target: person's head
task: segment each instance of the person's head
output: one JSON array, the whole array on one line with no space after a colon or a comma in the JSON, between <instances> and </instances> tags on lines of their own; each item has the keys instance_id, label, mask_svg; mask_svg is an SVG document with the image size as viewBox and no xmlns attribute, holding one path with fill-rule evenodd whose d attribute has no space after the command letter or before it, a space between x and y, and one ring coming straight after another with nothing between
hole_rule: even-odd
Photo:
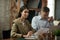
<instances>
[{"instance_id":1,"label":"person's head","mask_svg":"<svg viewBox=\"0 0 60 40\"><path fill-rule=\"evenodd\" d=\"M27 18L29 14L29 12L28 8L27 8L23 6L22 8L21 6L18 17L20 17Z\"/></svg>"},{"instance_id":2,"label":"person's head","mask_svg":"<svg viewBox=\"0 0 60 40\"><path fill-rule=\"evenodd\" d=\"M41 9L41 14L40 14L42 18L46 18L44 19L48 18L49 12L50 11L48 7L44 7L42 8Z\"/></svg>"}]
</instances>

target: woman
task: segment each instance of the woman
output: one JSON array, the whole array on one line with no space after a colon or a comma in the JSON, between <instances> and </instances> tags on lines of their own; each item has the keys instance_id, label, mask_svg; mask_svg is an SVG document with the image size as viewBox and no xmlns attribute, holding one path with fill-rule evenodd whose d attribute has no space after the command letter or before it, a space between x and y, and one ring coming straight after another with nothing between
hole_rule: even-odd
<instances>
[{"instance_id":1,"label":"woman","mask_svg":"<svg viewBox=\"0 0 60 40\"><path fill-rule=\"evenodd\" d=\"M26 20L29 14L29 10L27 8L23 7L20 9L19 16L20 17L16 19L15 18L14 23L11 30L11 37L16 38L23 38L31 36L34 32L34 28L33 30L31 26L28 21L29 20ZM20 14L21 14L21 15L20 16Z\"/></svg>"}]
</instances>

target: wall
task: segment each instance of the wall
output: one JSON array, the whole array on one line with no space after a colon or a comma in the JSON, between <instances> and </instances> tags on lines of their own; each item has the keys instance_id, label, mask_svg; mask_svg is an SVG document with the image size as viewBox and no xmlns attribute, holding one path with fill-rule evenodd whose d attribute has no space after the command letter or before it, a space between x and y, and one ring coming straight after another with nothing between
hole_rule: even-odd
<instances>
[{"instance_id":1,"label":"wall","mask_svg":"<svg viewBox=\"0 0 60 40\"><path fill-rule=\"evenodd\" d=\"M2 28L2 30L6 30L10 29L9 25L10 26L9 22L10 20L9 21L10 17L9 19L10 15L10 3L9 2L11 1L7 0L0 0L0 25Z\"/></svg>"},{"instance_id":2,"label":"wall","mask_svg":"<svg viewBox=\"0 0 60 40\"><path fill-rule=\"evenodd\" d=\"M55 14L56 20L59 20L60 22L60 0L56 0L56 6L55 7L56 11L55 9Z\"/></svg>"}]
</instances>

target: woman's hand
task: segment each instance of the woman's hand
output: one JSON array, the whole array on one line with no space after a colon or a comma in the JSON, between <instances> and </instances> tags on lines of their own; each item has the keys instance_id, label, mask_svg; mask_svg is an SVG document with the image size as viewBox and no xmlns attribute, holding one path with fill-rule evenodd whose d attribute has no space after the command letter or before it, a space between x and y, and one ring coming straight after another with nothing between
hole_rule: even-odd
<instances>
[{"instance_id":1,"label":"woman's hand","mask_svg":"<svg viewBox=\"0 0 60 40\"><path fill-rule=\"evenodd\" d=\"M25 38L29 37L27 35L23 35L24 39Z\"/></svg>"},{"instance_id":2,"label":"woman's hand","mask_svg":"<svg viewBox=\"0 0 60 40\"><path fill-rule=\"evenodd\" d=\"M27 35L28 36L30 36L34 33L31 31L29 31Z\"/></svg>"},{"instance_id":3,"label":"woman's hand","mask_svg":"<svg viewBox=\"0 0 60 40\"><path fill-rule=\"evenodd\" d=\"M30 31L26 34L28 35L23 35L23 37L30 37L33 33L34 32Z\"/></svg>"}]
</instances>

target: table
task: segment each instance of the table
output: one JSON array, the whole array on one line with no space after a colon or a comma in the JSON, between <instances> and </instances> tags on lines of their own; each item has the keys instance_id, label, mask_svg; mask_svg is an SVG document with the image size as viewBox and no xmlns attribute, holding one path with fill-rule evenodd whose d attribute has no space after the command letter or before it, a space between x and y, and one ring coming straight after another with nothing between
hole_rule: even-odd
<instances>
[{"instance_id":1,"label":"table","mask_svg":"<svg viewBox=\"0 0 60 40\"><path fill-rule=\"evenodd\" d=\"M24 38L27 40L37 40L39 39L32 37L28 37L30 38Z\"/></svg>"}]
</instances>

